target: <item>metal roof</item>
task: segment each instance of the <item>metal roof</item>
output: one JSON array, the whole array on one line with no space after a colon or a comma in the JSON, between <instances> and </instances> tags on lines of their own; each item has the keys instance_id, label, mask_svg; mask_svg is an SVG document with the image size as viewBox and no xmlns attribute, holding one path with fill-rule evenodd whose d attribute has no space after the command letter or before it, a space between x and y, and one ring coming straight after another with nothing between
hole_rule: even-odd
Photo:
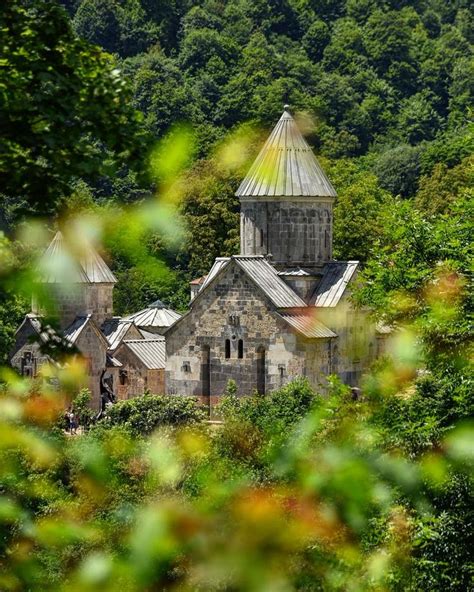
<instances>
[{"instance_id":1,"label":"metal roof","mask_svg":"<svg viewBox=\"0 0 474 592\"><path fill-rule=\"evenodd\" d=\"M128 316L124 319L134 322L137 327L168 327L178 320L182 315L169 308L166 307L161 301L157 300L146 308L138 312Z\"/></svg>"},{"instance_id":2,"label":"metal roof","mask_svg":"<svg viewBox=\"0 0 474 592\"><path fill-rule=\"evenodd\" d=\"M54 328L49 325L42 325L42 318L38 315L34 313L28 313L18 329L17 329L16 333L18 333L26 322L29 322L34 330L38 335L40 339L43 343L47 343L51 341L55 341L59 343L63 341Z\"/></svg>"},{"instance_id":3,"label":"metal roof","mask_svg":"<svg viewBox=\"0 0 474 592\"><path fill-rule=\"evenodd\" d=\"M158 369L165 368L166 355L165 354L165 338L157 339L129 340L124 340L123 345L129 348L142 363L149 369Z\"/></svg>"},{"instance_id":4,"label":"metal roof","mask_svg":"<svg viewBox=\"0 0 474 592\"><path fill-rule=\"evenodd\" d=\"M394 328L386 324L382 321L380 321L376 323L376 333L382 335L386 335L391 334L394 330Z\"/></svg>"},{"instance_id":5,"label":"metal roof","mask_svg":"<svg viewBox=\"0 0 474 592\"><path fill-rule=\"evenodd\" d=\"M278 274L276 270L263 255L254 256L238 256L216 258L216 259L204 283L198 293L196 299L227 265L232 259L238 265L267 296L277 308L284 308L305 307L306 304Z\"/></svg>"},{"instance_id":6,"label":"metal roof","mask_svg":"<svg viewBox=\"0 0 474 592\"><path fill-rule=\"evenodd\" d=\"M216 276L230 260L230 257L217 257L208 275L203 277L205 278L199 291L201 292Z\"/></svg>"},{"instance_id":7,"label":"metal roof","mask_svg":"<svg viewBox=\"0 0 474 592\"><path fill-rule=\"evenodd\" d=\"M134 324L132 321L128 320L121 319L120 317L113 317L112 319L108 319L102 324L101 331L105 336L109 344L111 350L115 350L120 344L123 339L130 328Z\"/></svg>"},{"instance_id":8,"label":"metal roof","mask_svg":"<svg viewBox=\"0 0 474 592\"><path fill-rule=\"evenodd\" d=\"M327 197L336 197L336 192L300 131L296 123L288 110L286 105L285 110L235 194L240 197L294 196Z\"/></svg>"},{"instance_id":9,"label":"metal roof","mask_svg":"<svg viewBox=\"0 0 474 592\"><path fill-rule=\"evenodd\" d=\"M78 316L63 332L64 337L69 343L74 344L77 340L84 329L91 320L91 314L86 316Z\"/></svg>"},{"instance_id":10,"label":"metal roof","mask_svg":"<svg viewBox=\"0 0 474 592\"><path fill-rule=\"evenodd\" d=\"M79 283L117 283L116 278L102 258L91 246L82 240L78 246L77 253L73 252L59 230L41 258L39 264L39 278L42 283L62 283L66 282Z\"/></svg>"},{"instance_id":11,"label":"metal roof","mask_svg":"<svg viewBox=\"0 0 474 592\"><path fill-rule=\"evenodd\" d=\"M123 365L121 362L111 355L107 353L106 358L106 366L109 367L122 367Z\"/></svg>"},{"instance_id":12,"label":"metal roof","mask_svg":"<svg viewBox=\"0 0 474 592\"><path fill-rule=\"evenodd\" d=\"M237 263L246 273L264 292L277 308L305 307L306 303L280 278L275 268L262 256L249 257L235 256L233 258Z\"/></svg>"},{"instance_id":13,"label":"metal roof","mask_svg":"<svg viewBox=\"0 0 474 592\"><path fill-rule=\"evenodd\" d=\"M313 275L308 272L300 268L297 269L280 271L277 272L279 276L290 277L303 277Z\"/></svg>"},{"instance_id":14,"label":"metal roof","mask_svg":"<svg viewBox=\"0 0 474 592\"><path fill-rule=\"evenodd\" d=\"M330 329L317 319L314 309L311 311L291 312L279 313L283 320L290 325L300 333L309 338L330 338L337 337L337 334Z\"/></svg>"},{"instance_id":15,"label":"metal roof","mask_svg":"<svg viewBox=\"0 0 474 592\"><path fill-rule=\"evenodd\" d=\"M317 286L310 300L310 305L318 307L335 307L338 303L343 295L358 266L359 261L349 261L347 262L331 262L326 264L323 271L323 275L320 282Z\"/></svg>"}]
</instances>

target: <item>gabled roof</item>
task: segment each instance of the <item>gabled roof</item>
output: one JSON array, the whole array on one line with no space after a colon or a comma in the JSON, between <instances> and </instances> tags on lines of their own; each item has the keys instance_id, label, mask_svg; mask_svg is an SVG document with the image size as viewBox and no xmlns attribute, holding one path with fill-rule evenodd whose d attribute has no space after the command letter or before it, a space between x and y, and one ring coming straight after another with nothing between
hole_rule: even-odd
<instances>
[{"instance_id":1,"label":"gabled roof","mask_svg":"<svg viewBox=\"0 0 474 592\"><path fill-rule=\"evenodd\" d=\"M299 196L322 197L336 197L336 192L288 110L286 105L283 113L236 193L240 197Z\"/></svg>"},{"instance_id":2,"label":"gabled roof","mask_svg":"<svg viewBox=\"0 0 474 592\"><path fill-rule=\"evenodd\" d=\"M41 282L48 283L61 283L65 282L80 283L116 283L116 278L102 258L91 246L82 242L79 246L77 253L72 252L70 247L65 240L61 232L59 230L41 258L39 266L39 277Z\"/></svg>"},{"instance_id":3,"label":"gabled roof","mask_svg":"<svg viewBox=\"0 0 474 592\"><path fill-rule=\"evenodd\" d=\"M196 299L232 260L236 263L246 274L265 294L269 298L276 308L284 308L305 307L306 303L280 278L277 271L268 261L264 256L234 256L223 258L217 258L198 294Z\"/></svg>"},{"instance_id":4,"label":"gabled roof","mask_svg":"<svg viewBox=\"0 0 474 592\"><path fill-rule=\"evenodd\" d=\"M129 320L122 319L119 317L114 317L105 321L102 325L101 330L108 342L111 350L114 350L118 347L130 328L134 323Z\"/></svg>"},{"instance_id":5,"label":"gabled roof","mask_svg":"<svg viewBox=\"0 0 474 592\"><path fill-rule=\"evenodd\" d=\"M75 344L86 327L90 325L98 336L103 342L106 347L108 347L108 342L106 338L100 330L94 321L92 315L88 314L90 315L76 317L74 321L67 328L63 330L63 336L70 344Z\"/></svg>"},{"instance_id":6,"label":"gabled roof","mask_svg":"<svg viewBox=\"0 0 474 592\"><path fill-rule=\"evenodd\" d=\"M316 318L316 312L312 309L299 311L280 312L279 315L284 321L290 325L300 333L309 338L332 338L337 337L337 334L335 333Z\"/></svg>"},{"instance_id":7,"label":"gabled roof","mask_svg":"<svg viewBox=\"0 0 474 592\"><path fill-rule=\"evenodd\" d=\"M30 325L39 337L42 343L47 343L53 340L53 341L62 342L61 338L56 331L56 330L49 325L44 325L40 316L34 313L28 313L14 334L18 334L26 323L30 324Z\"/></svg>"},{"instance_id":8,"label":"gabled roof","mask_svg":"<svg viewBox=\"0 0 474 592\"><path fill-rule=\"evenodd\" d=\"M125 318L125 320L133 321L137 327L169 327L181 317L181 315L173 310L165 306L161 301L157 300L144 309Z\"/></svg>"},{"instance_id":9,"label":"gabled roof","mask_svg":"<svg viewBox=\"0 0 474 592\"><path fill-rule=\"evenodd\" d=\"M165 338L158 338L154 339L132 340L125 340L122 345L129 348L142 363L149 369L160 369L165 368L166 355L165 344Z\"/></svg>"},{"instance_id":10,"label":"gabled roof","mask_svg":"<svg viewBox=\"0 0 474 592\"><path fill-rule=\"evenodd\" d=\"M353 277L359 263L358 261L349 261L347 262L331 262L326 264L323 271L323 275L310 300L310 305L317 307L334 307L338 304L344 293L348 284Z\"/></svg>"}]
</instances>

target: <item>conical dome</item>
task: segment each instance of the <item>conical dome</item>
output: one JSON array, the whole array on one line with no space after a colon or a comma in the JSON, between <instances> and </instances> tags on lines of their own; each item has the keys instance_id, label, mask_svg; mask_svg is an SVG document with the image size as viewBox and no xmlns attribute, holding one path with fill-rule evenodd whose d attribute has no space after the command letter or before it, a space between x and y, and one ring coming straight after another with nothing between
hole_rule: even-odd
<instances>
[{"instance_id":1,"label":"conical dome","mask_svg":"<svg viewBox=\"0 0 474 592\"><path fill-rule=\"evenodd\" d=\"M274 196L289 197L308 196L319 197L336 197L336 192L300 131L286 105L285 110L236 193L237 197L269 197Z\"/></svg>"},{"instance_id":2,"label":"conical dome","mask_svg":"<svg viewBox=\"0 0 474 592\"><path fill-rule=\"evenodd\" d=\"M47 283L61 283L65 282L84 283L116 283L116 278L100 255L89 245L81 243L80 248L77 254L72 252L60 231L58 231L43 255L40 261L39 270L40 281Z\"/></svg>"},{"instance_id":3,"label":"conical dome","mask_svg":"<svg viewBox=\"0 0 474 592\"><path fill-rule=\"evenodd\" d=\"M160 300L157 300L144 309L125 318L126 320L130 320L134 322L136 326L147 329L152 331L160 328L164 329L170 326L182 316L173 310L165 306Z\"/></svg>"}]
</instances>

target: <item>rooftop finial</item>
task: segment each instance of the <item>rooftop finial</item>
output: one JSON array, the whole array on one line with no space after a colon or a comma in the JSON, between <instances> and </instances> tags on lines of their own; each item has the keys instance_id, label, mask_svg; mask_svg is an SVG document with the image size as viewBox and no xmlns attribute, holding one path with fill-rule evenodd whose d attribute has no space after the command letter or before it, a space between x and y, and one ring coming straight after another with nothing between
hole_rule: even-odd
<instances>
[{"instance_id":1,"label":"rooftop finial","mask_svg":"<svg viewBox=\"0 0 474 592\"><path fill-rule=\"evenodd\" d=\"M289 104L285 104L284 106L284 110L288 112L290 112L290 106Z\"/></svg>"}]
</instances>

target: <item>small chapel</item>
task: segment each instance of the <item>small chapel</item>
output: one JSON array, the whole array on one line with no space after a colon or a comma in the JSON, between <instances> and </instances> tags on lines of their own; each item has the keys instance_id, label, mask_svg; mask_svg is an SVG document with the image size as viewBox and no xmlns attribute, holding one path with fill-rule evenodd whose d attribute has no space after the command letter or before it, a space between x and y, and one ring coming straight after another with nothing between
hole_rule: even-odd
<instances>
[{"instance_id":1,"label":"small chapel","mask_svg":"<svg viewBox=\"0 0 474 592\"><path fill-rule=\"evenodd\" d=\"M191 283L191 301L189 310L166 331L166 390L169 395L182 394L197 396L212 408L216 404L230 379L236 382L239 395L268 392L300 376L305 376L319 393L325 391L329 374L337 374L346 385L357 387L364 370L383 350L386 331L375 326L367 311L356 308L351 301L351 292L358 276L359 261L334 261L332 254L333 228L333 207L337 194L299 129L287 106L237 191L241 206L239 255L217 258L208 275Z\"/></svg>"}]
</instances>

